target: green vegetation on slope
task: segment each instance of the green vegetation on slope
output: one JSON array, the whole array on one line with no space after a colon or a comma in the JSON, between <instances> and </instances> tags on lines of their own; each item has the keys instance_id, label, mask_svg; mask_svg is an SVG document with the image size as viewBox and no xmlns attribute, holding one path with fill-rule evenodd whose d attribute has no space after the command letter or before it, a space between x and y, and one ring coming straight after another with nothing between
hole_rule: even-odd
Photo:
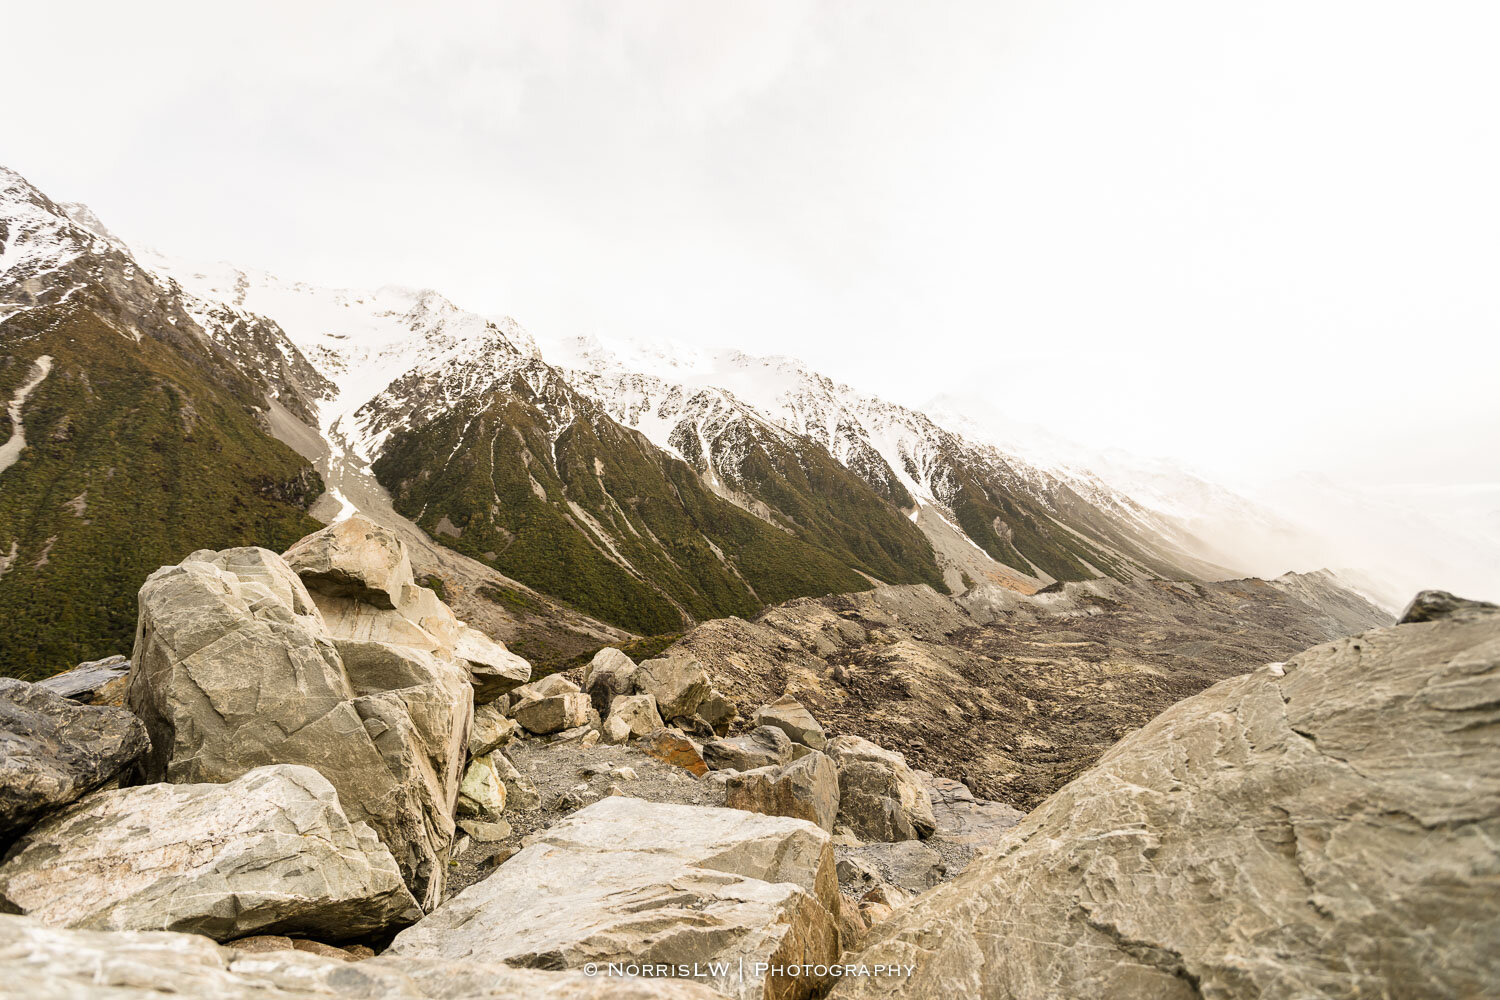
<instances>
[{"instance_id":1,"label":"green vegetation on slope","mask_svg":"<svg viewBox=\"0 0 1500 1000\"><path fill-rule=\"evenodd\" d=\"M196 549L255 544L279 551L318 526L304 511L323 489L317 474L296 454L260 430L244 399L204 377L203 360L147 336L135 342L77 305L35 309L5 321L0 358L0 386L20 382L36 356L52 355L53 370L31 395L24 412L27 446L17 463L0 475L0 559L16 553L0 580L0 674L37 680L83 660L130 651L136 624L136 593L147 575Z\"/></svg>"},{"instance_id":2,"label":"green vegetation on slope","mask_svg":"<svg viewBox=\"0 0 1500 1000\"><path fill-rule=\"evenodd\" d=\"M805 440L794 446L764 434L736 449L746 454L737 471L747 492L770 507L799 537L843 557L849 564L884 581L897 584L926 583L943 593L947 590L929 541L910 519L882 498L863 480L838 463L826 450Z\"/></svg>"},{"instance_id":3,"label":"green vegetation on slope","mask_svg":"<svg viewBox=\"0 0 1500 1000\"><path fill-rule=\"evenodd\" d=\"M752 614L764 605L802 596L867 589L871 584L831 552L791 536L710 493L687 464L671 459L635 432L626 430L557 382L547 391L567 397L550 401L548 411L581 413L564 429L550 433L534 392L519 380L511 390L445 413L427 424L394 434L373 469L403 514L415 520L435 538L597 618L646 636L681 631L686 620Z\"/></svg>"}]
</instances>

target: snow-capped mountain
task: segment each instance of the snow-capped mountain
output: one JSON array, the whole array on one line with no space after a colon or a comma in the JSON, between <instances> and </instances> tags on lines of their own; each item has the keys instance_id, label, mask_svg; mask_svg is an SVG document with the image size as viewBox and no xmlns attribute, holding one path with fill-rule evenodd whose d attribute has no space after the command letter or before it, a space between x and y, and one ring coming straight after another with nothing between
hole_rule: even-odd
<instances>
[{"instance_id":1,"label":"snow-capped mountain","mask_svg":"<svg viewBox=\"0 0 1500 1000\"><path fill-rule=\"evenodd\" d=\"M763 501L745 486L746 440L768 435L811 442L859 477L886 500L906 511L930 539L950 587L981 577L1024 589L1084 576L1229 575L1192 554L1189 535L1182 526L1086 473L1024 461L973 434L955 433L926 414L859 391L815 371L795 359L663 344L604 344L594 337L545 344L548 356L566 367L570 379L617 418L696 467L717 489L751 509Z\"/></svg>"}]
</instances>

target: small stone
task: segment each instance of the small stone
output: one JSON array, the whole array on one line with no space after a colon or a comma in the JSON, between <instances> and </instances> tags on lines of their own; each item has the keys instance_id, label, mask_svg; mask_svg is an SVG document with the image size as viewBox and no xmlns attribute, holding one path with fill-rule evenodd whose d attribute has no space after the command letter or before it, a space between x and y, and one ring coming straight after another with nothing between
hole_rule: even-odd
<instances>
[{"instance_id":1,"label":"small stone","mask_svg":"<svg viewBox=\"0 0 1500 1000\"><path fill-rule=\"evenodd\" d=\"M460 818L457 823L458 827L475 840L481 842L492 842L504 840L511 836L512 829L509 823L502 819L487 821L469 818Z\"/></svg>"},{"instance_id":2,"label":"small stone","mask_svg":"<svg viewBox=\"0 0 1500 1000\"><path fill-rule=\"evenodd\" d=\"M707 773L709 769L696 745L683 734L668 728L661 728L643 737L636 744L639 749L648 754L700 777Z\"/></svg>"},{"instance_id":3,"label":"small stone","mask_svg":"<svg viewBox=\"0 0 1500 1000\"><path fill-rule=\"evenodd\" d=\"M457 811L459 815L486 821L496 821L505 809L506 801L506 789L497 772L493 755L485 755L471 761L460 786L457 802Z\"/></svg>"}]
</instances>

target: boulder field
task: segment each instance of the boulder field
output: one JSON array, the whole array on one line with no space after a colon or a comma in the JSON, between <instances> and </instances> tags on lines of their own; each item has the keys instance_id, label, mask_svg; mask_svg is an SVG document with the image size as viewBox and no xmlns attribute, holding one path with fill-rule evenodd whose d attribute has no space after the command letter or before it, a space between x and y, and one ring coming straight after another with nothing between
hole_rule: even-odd
<instances>
[{"instance_id":1,"label":"boulder field","mask_svg":"<svg viewBox=\"0 0 1500 1000\"><path fill-rule=\"evenodd\" d=\"M872 931L857 960L916 965L911 978L845 980L831 994L840 998L917 997L1048 998L1066 996L1153 1000L1207 997L1474 997L1495 995L1500 985L1500 674L1500 610L1428 595L1416 602L1406 624L1338 640L1224 682L1174 706L1106 753L1099 763L1046 800L958 878L931 891Z\"/></svg>"},{"instance_id":2,"label":"boulder field","mask_svg":"<svg viewBox=\"0 0 1500 1000\"><path fill-rule=\"evenodd\" d=\"M528 663L458 619L435 592L416 584L401 540L357 516L301 540L283 556L256 547L196 552L145 581L132 657L86 664L45 684L0 683L0 996L291 998L806 1000L819 997L996 998L1479 997L1500 989L1500 609L1438 593L1420 594L1399 625L1333 641L1222 682L1172 706L1024 814L957 781L909 766L906 756L816 714L787 687L744 716L721 690L720 665L682 647L638 664L618 649L602 649L585 668L531 680ZM885 975L839 975L844 968L885 969Z\"/></svg>"}]
</instances>

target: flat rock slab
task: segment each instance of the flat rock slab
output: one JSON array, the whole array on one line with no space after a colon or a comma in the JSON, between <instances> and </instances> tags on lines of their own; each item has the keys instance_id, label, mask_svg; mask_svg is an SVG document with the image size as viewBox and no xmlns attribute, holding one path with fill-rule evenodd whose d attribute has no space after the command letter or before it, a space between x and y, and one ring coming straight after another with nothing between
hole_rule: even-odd
<instances>
[{"instance_id":1,"label":"flat rock slab","mask_svg":"<svg viewBox=\"0 0 1500 1000\"><path fill-rule=\"evenodd\" d=\"M1500 972L1500 710L1500 615L1469 610L1459 617L1405 625L1338 640L1215 686L1174 706L1115 746L1096 765L1046 800L955 880L931 891L873 931L857 962L916 964L910 980L843 980L834 997L1107 997L1129 1000L1217 997L1462 997L1494 995Z\"/></svg>"},{"instance_id":2,"label":"flat rock slab","mask_svg":"<svg viewBox=\"0 0 1500 1000\"><path fill-rule=\"evenodd\" d=\"M0 678L0 842L52 810L59 809L109 781L144 754L149 746L148 732L140 720L124 709L82 705L44 687L8 678Z\"/></svg>"},{"instance_id":3,"label":"flat rock slab","mask_svg":"<svg viewBox=\"0 0 1500 1000\"><path fill-rule=\"evenodd\" d=\"M124 655L116 655L98 660L81 663L70 669L38 682L39 686L62 696L85 703L98 703L105 689L126 677L130 668L130 661Z\"/></svg>"},{"instance_id":4,"label":"flat rock slab","mask_svg":"<svg viewBox=\"0 0 1500 1000\"><path fill-rule=\"evenodd\" d=\"M702 980L733 997L755 1000L806 997L823 984L810 977L740 977L740 963L816 964L831 961L839 952L836 879L828 833L808 822L726 809L672 805L613 795L587 807L535 837L525 849L395 939L387 955L456 961L478 958L531 967L580 968L589 963L630 962L686 965L723 962L731 967L723 974Z\"/></svg>"},{"instance_id":5,"label":"flat rock slab","mask_svg":"<svg viewBox=\"0 0 1500 1000\"><path fill-rule=\"evenodd\" d=\"M417 920L422 912L404 884L395 860L367 825L348 821L332 785L312 768L282 765L258 768L227 784L160 784L97 792L38 824L19 840L0 869L0 902L50 925L112 930L181 930L222 940L259 933L295 933L330 939L358 937Z\"/></svg>"},{"instance_id":6,"label":"flat rock slab","mask_svg":"<svg viewBox=\"0 0 1500 1000\"><path fill-rule=\"evenodd\" d=\"M165 932L110 932L49 928L25 917L0 915L0 996L57 1000L156 1000L165 995L202 1000L507 1000L723 1000L723 995L698 983L668 979L635 979L522 969L483 960L455 964L449 961L377 957L354 963L335 957L296 951L243 951L197 935Z\"/></svg>"}]
</instances>

